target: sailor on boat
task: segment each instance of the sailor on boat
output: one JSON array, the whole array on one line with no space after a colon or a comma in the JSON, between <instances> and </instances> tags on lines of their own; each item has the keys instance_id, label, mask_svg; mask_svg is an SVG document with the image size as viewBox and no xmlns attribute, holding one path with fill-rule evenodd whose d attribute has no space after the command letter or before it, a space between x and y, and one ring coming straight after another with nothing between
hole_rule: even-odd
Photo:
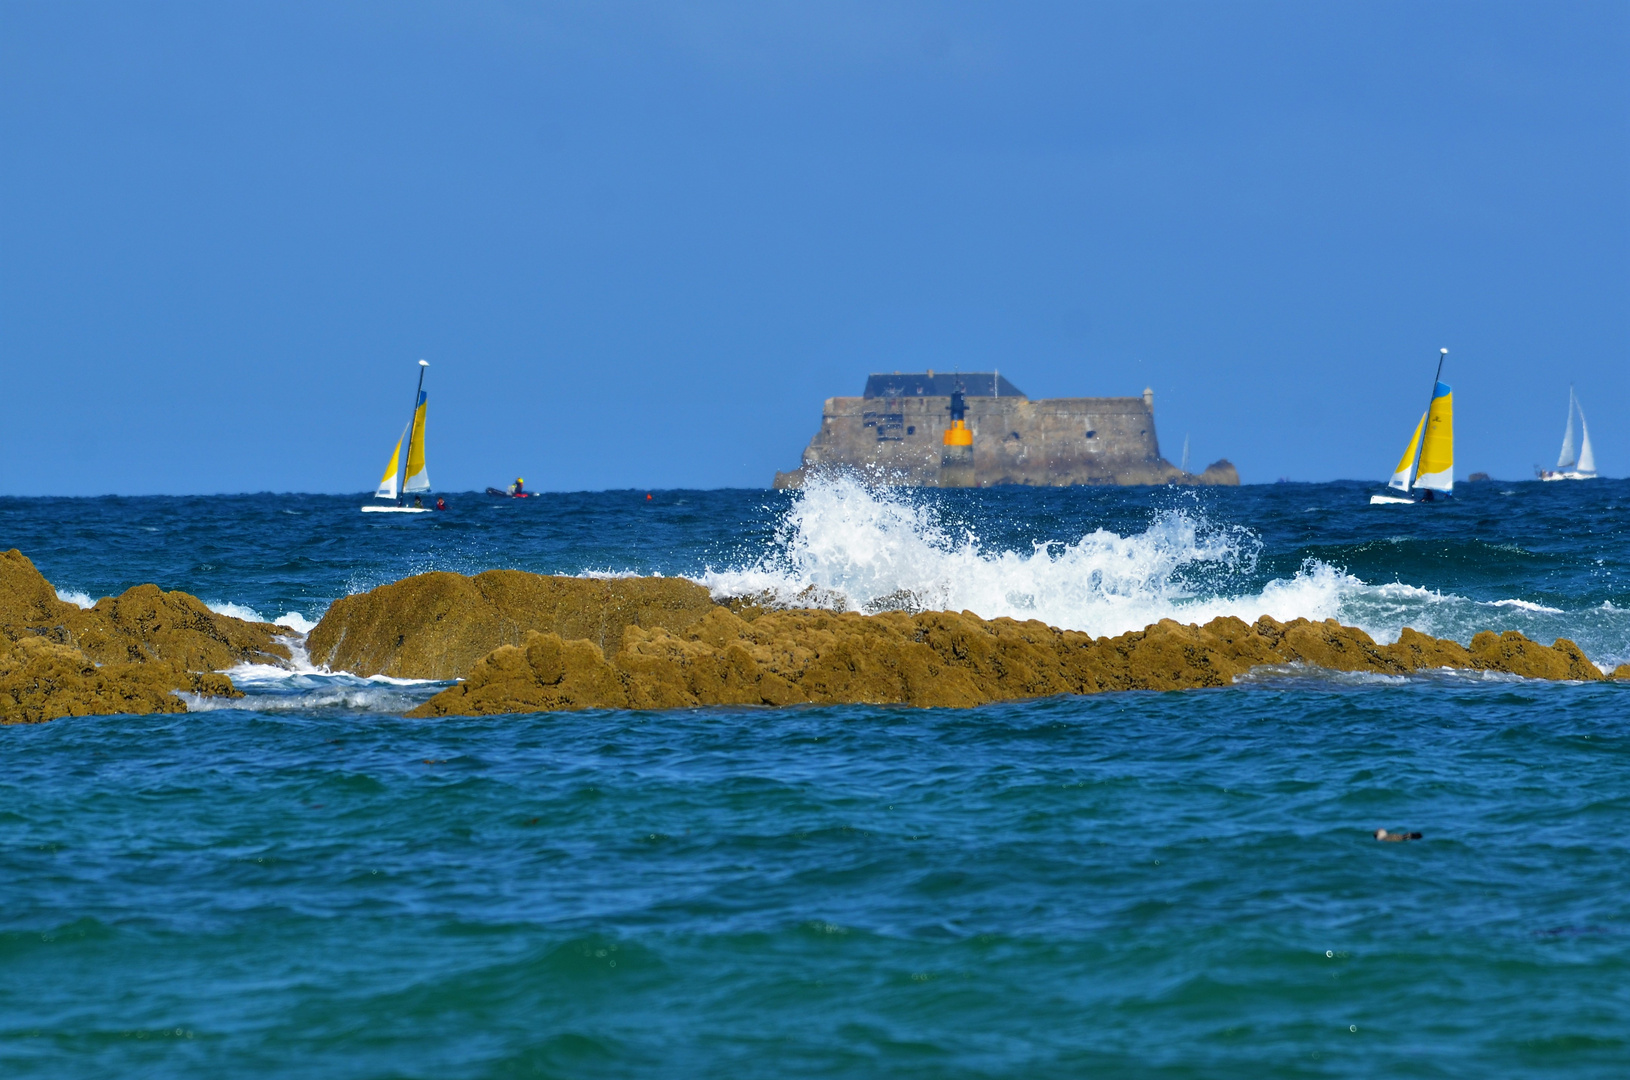
<instances>
[{"instance_id":1,"label":"sailor on boat","mask_svg":"<svg viewBox=\"0 0 1630 1080\"><path fill-rule=\"evenodd\" d=\"M1440 348L1440 357L1427 412L1421 418L1388 486L1400 492L1421 491L1421 502L1435 502L1437 495L1453 494L1453 408L1451 387L1441 382L1443 363L1449 350ZM1370 504L1409 504L1418 501L1407 496L1372 495Z\"/></svg>"},{"instance_id":2,"label":"sailor on boat","mask_svg":"<svg viewBox=\"0 0 1630 1080\"><path fill-rule=\"evenodd\" d=\"M514 497L524 497L528 494L524 490L524 478L517 477L513 484L509 487L509 494Z\"/></svg>"}]
</instances>

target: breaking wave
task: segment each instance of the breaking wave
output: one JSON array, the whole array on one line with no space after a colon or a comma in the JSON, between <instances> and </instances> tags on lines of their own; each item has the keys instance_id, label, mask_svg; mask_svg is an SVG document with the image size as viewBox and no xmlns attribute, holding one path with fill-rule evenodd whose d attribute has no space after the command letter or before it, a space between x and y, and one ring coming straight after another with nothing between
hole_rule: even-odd
<instances>
[{"instance_id":1,"label":"breaking wave","mask_svg":"<svg viewBox=\"0 0 1630 1080\"><path fill-rule=\"evenodd\" d=\"M241 664L223 672L245 696L240 699L215 698L187 693L178 694L192 712L232 710L262 712L342 711L347 712L403 712L423 702L450 683L442 680L406 679L381 675L361 676L345 671L335 672L312 665L301 640L284 638L292 653L291 665Z\"/></svg>"},{"instance_id":2,"label":"breaking wave","mask_svg":"<svg viewBox=\"0 0 1630 1080\"><path fill-rule=\"evenodd\" d=\"M265 621L261 615L253 609L243 605L229 602L206 602L206 607L218 614L245 621L254 622L261 622Z\"/></svg>"},{"instance_id":3,"label":"breaking wave","mask_svg":"<svg viewBox=\"0 0 1630 1080\"><path fill-rule=\"evenodd\" d=\"M1198 509L1158 511L1142 531L1123 535L1104 529L1032 544L1031 550L999 550L986 545L972 526L948 521L929 496L904 489L873 487L849 476L815 479L796 494L765 553L746 567L706 571L698 579L716 596L758 597L779 606L818 606L871 613L886 610L967 610L985 618L1037 619L1057 627L1110 637L1166 619L1199 624L1220 616L1326 619L1360 627L1381 643L1395 641L1404 627L1465 642L1480 629L1516 629L1547 643L1557 636L1571 636L1600 664L1626 660L1623 621L1600 610L1570 613L1521 599L1480 601L1402 583L1371 584L1336 566L1309 558L1290 576L1267 578L1257 570L1263 543L1251 529L1213 522Z\"/></svg>"},{"instance_id":4,"label":"breaking wave","mask_svg":"<svg viewBox=\"0 0 1630 1080\"><path fill-rule=\"evenodd\" d=\"M1261 544L1247 529L1214 525L1197 512L1160 512L1142 533L1125 537L1101 528L1085 536L1035 543L1030 551L988 550L972 526L945 524L932 504L898 489L877 489L843 476L815 481L801 490L779 526L771 550L751 567L707 572L701 579L715 595L764 596L781 605L818 605L868 612L887 610L970 610L985 618L1008 616L1099 634L1118 633L1169 617L1203 621L1220 614L1295 614L1324 609L1334 571L1318 566L1290 581L1276 583L1271 596L1231 597L1226 586L1253 573Z\"/></svg>"},{"instance_id":5,"label":"breaking wave","mask_svg":"<svg viewBox=\"0 0 1630 1080\"><path fill-rule=\"evenodd\" d=\"M317 625L298 612L289 612L269 620L253 608L232 602L206 602L206 607L217 614L251 622L268 622L291 629L301 635L307 634Z\"/></svg>"},{"instance_id":6,"label":"breaking wave","mask_svg":"<svg viewBox=\"0 0 1630 1080\"><path fill-rule=\"evenodd\" d=\"M203 696L185 692L177 694L186 704L189 712L240 711L267 713L347 712L402 713L426 700L448 684L441 682L393 679L377 676L364 678L346 673L296 672L274 668L267 670L276 674L252 675L243 668L234 668L226 673L246 696L236 699Z\"/></svg>"}]
</instances>

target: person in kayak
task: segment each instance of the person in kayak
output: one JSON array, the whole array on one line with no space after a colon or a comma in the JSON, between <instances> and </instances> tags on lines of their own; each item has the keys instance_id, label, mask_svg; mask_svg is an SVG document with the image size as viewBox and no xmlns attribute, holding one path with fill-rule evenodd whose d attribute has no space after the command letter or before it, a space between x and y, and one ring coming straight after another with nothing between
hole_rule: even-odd
<instances>
[{"instance_id":1,"label":"person in kayak","mask_svg":"<svg viewBox=\"0 0 1630 1080\"><path fill-rule=\"evenodd\" d=\"M524 490L524 478L518 477L509 489L509 495L517 497L522 497L527 494Z\"/></svg>"}]
</instances>

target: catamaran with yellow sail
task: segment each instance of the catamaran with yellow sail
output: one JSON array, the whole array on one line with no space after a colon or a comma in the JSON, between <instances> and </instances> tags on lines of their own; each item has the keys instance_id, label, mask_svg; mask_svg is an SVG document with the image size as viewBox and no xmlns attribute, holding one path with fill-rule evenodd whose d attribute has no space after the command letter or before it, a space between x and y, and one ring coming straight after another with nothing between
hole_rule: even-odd
<instances>
[{"instance_id":1,"label":"catamaran with yellow sail","mask_svg":"<svg viewBox=\"0 0 1630 1080\"><path fill-rule=\"evenodd\" d=\"M415 395L415 405L408 424L393 451L375 494L376 499L392 500L393 505L364 505L360 510L372 513L427 513L431 509L422 505L408 506L399 494L424 492L431 489L425 458L425 428L427 408L427 394L423 389L424 375L429 363L421 358L418 385ZM403 442L407 445L405 464L402 457Z\"/></svg>"},{"instance_id":2,"label":"catamaran with yellow sail","mask_svg":"<svg viewBox=\"0 0 1630 1080\"><path fill-rule=\"evenodd\" d=\"M1419 500L1410 496L1372 495L1370 504L1409 504L1419 501L1433 501L1437 493L1450 494L1453 489L1453 442L1452 391L1450 386L1441 382L1442 367L1448 351L1440 349L1439 364L1428 409L1421 419L1387 487L1401 492L1418 491L1422 493Z\"/></svg>"}]
</instances>

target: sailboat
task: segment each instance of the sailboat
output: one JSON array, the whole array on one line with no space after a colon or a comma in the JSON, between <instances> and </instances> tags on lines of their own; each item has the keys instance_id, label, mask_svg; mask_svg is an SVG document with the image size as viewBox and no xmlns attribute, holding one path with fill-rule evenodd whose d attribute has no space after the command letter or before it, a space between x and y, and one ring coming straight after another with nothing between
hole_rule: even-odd
<instances>
[{"instance_id":1,"label":"sailboat","mask_svg":"<svg viewBox=\"0 0 1630 1080\"><path fill-rule=\"evenodd\" d=\"M1423 494L1418 501L1432 501L1438 493L1451 494L1453 489L1453 451L1452 388L1441 382L1442 369L1448 350L1442 348L1429 407L1418 423L1387 487L1402 492L1419 491ZM1372 495L1370 504L1410 504L1418 500L1407 495Z\"/></svg>"},{"instance_id":2,"label":"sailboat","mask_svg":"<svg viewBox=\"0 0 1630 1080\"><path fill-rule=\"evenodd\" d=\"M408 423L393 450L388 465L374 494L377 499L391 500L394 505L364 505L361 512L378 513L431 513L430 507L404 505L397 493L422 492L431 490L425 459L425 429L427 409L427 394L422 388L428 362L421 359L418 385L415 395L415 404ZM402 456L404 441L407 447L405 463Z\"/></svg>"},{"instance_id":3,"label":"sailboat","mask_svg":"<svg viewBox=\"0 0 1630 1080\"><path fill-rule=\"evenodd\" d=\"M1544 481L1593 479L1597 476L1594 464L1594 456L1584 415L1571 384L1570 385L1568 417L1562 446L1556 470L1539 470L1539 478ZM1573 421L1575 413L1578 414L1582 439L1577 456L1575 452Z\"/></svg>"}]
</instances>

